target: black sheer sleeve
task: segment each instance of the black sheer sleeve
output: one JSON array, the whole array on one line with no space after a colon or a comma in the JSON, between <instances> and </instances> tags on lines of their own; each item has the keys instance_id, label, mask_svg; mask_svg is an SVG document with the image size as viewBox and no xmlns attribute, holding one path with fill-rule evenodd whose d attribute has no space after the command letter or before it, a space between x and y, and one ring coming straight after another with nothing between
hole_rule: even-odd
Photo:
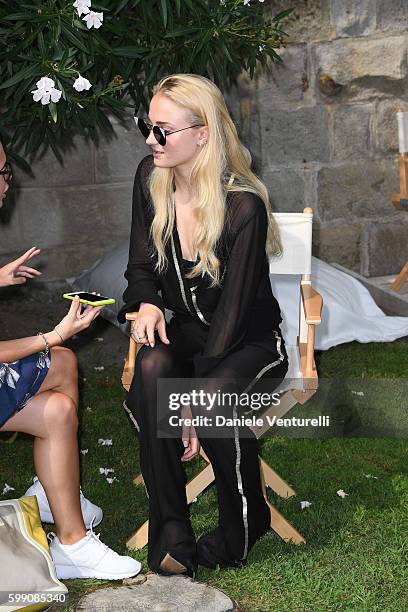
<instances>
[{"instance_id":1,"label":"black sheer sleeve","mask_svg":"<svg viewBox=\"0 0 408 612\"><path fill-rule=\"evenodd\" d=\"M241 192L235 195L238 211L234 219L234 226L238 228L227 261L227 268L220 298L213 315L205 347L202 352L194 357L195 377L204 377L223 358L238 346L243 340L248 327L251 305L255 298L260 281L265 257L265 250L268 225L266 209L262 200L257 196L249 192Z\"/></svg>"},{"instance_id":2,"label":"black sheer sleeve","mask_svg":"<svg viewBox=\"0 0 408 612\"><path fill-rule=\"evenodd\" d=\"M149 221L146 183L151 164L151 155L141 160L136 173L133 191L131 231L129 249L129 259L125 275L128 282L128 286L123 295L124 305L117 316L119 322L125 323L125 313L138 311L141 302L146 302L154 305L161 309L164 315L165 309L162 299L158 293L160 285L157 275L154 270L152 260L148 251Z\"/></svg>"}]
</instances>

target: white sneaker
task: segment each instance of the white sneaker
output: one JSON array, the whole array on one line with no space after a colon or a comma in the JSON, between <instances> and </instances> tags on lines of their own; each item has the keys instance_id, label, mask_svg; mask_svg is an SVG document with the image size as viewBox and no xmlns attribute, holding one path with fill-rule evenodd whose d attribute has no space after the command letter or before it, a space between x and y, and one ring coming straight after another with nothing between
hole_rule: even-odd
<instances>
[{"instance_id":1,"label":"white sneaker","mask_svg":"<svg viewBox=\"0 0 408 612\"><path fill-rule=\"evenodd\" d=\"M55 523L53 517L45 491L41 483L37 477L34 477L33 482L34 484L26 491L25 496L36 495L40 512L41 521L45 523ZM81 488L80 491L80 500L82 513L85 526L88 530L90 528L93 517L95 517L93 523L94 526L99 525L103 518L103 513L102 509L94 504L84 497Z\"/></svg>"},{"instance_id":2,"label":"white sneaker","mask_svg":"<svg viewBox=\"0 0 408 612\"><path fill-rule=\"evenodd\" d=\"M57 577L60 579L91 578L113 580L127 578L134 576L140 572L141 568L140 562L128 556L120 556L98 539L100 534L95 534L91 528L85 537L71 545L62 545L55 533L47 534L50 541L50 550L56 569Z\"/></svg>"}]
</instances>

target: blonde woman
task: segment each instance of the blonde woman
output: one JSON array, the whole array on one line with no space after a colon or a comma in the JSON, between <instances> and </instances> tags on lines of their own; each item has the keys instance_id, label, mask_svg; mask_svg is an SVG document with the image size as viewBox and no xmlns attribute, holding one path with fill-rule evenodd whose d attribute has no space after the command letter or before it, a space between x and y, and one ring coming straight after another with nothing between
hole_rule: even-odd
<instances>
[{"instance_id":1,"label":"blonde woman","mask_svg":"<svg viewBox=\"0 0 408 612\"><path fill-rule=\"evenodd\" d=\"M250 155L241 143L220 91L209 79L191 74L175 74L162 79L155 88L147 119L136 116L135 120L153 154L144 158L137 169L133 195L133 212L128 266L125 275L128 281L118 321L125 322L125 312L138 312L131 331L135 340L144 344L137 356L135 374L127 402L140 428L140 461L149 499L149 539L148 562L152 570L164 574L183 573L193 576L198 564L211 568L243 565L253 544L269 528L270 516L261 488L256 439L249 429L235 427L222 439L207 427L188 428L186 437L158 437L157 432L157 381L164 378L205 378L205 392L217 390L225 378L236 383L220 387L244 391L243 378L252 390L261 379L269 378L274 389L287 372L287 357L279 326L281 319L279 306L271 291L268 269L268 255L280 252L279 235L271 211L266 187L250 169ZM195 455L199 449L197 435L214 468L219 506L219 524L215 530L195 541L185 494L185 478L181 463ZM163 314L166 306L175 313L167 325ZM236 409L231 407L229 414L236 417Z\"/></svg>"}]
</instances>

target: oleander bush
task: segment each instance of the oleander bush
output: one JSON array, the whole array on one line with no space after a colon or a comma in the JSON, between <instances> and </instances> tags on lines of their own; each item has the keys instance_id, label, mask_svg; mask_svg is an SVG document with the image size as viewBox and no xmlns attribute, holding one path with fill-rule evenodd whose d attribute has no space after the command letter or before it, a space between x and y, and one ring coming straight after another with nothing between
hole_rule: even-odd
<instances>
[{"instance_id":1,"label":"oleander bush","mask_svg":"<svg viewBox=\"0 0 408 612\"><path fill-rule=\"evenodd\" d=\"M277 50L285 46L287 35L281 28L281 24L293 9L288 9L274 16L261 0L75 0L37 0L31 1L0 0L0 132L9 152L19 153L33 160L39 151L50 146L61 162L63 149L77 131L96 142L100 133L112 133L111 117L122 120L130 107L147 109L151 88L162 76L176 72L190 72L205 75L224 88L234 82L242 70L247 70L252 78L256 67L269 72L274 62L283 61Z\"/></svg>"}]
</instances>

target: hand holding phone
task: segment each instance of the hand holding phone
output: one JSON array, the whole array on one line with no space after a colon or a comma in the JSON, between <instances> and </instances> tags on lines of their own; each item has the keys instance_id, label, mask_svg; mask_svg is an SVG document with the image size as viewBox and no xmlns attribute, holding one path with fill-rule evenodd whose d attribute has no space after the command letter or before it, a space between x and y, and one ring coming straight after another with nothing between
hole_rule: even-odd
<instances>
[{"instance_id":1,"label":"hand holding phone","mask_svg":"<svg viewBox=\"0 0 408 612\"><path fill-rule=\"evenodd\" d=\"M82 312L82 308L79 297L74 297L69 310L65 317L54 328L61 337L65 340L89 327L94 320L99 314L103 307L104 306L92 306L88 305Z\"/></svg>"},{"instance_id":2,"label":"hand holding phone","mask_svg":"<svg viewBox=\"0 0 408 612\"><path fill-rule=\"evenodd\" d=\"M95 292L94 293L82 291L67 293L63 294L63 298L73 300L78 295L80 303L95 307L102 306L109 304L114 304L115 300L99 294Z\"/></svg>"}]
</instances>

